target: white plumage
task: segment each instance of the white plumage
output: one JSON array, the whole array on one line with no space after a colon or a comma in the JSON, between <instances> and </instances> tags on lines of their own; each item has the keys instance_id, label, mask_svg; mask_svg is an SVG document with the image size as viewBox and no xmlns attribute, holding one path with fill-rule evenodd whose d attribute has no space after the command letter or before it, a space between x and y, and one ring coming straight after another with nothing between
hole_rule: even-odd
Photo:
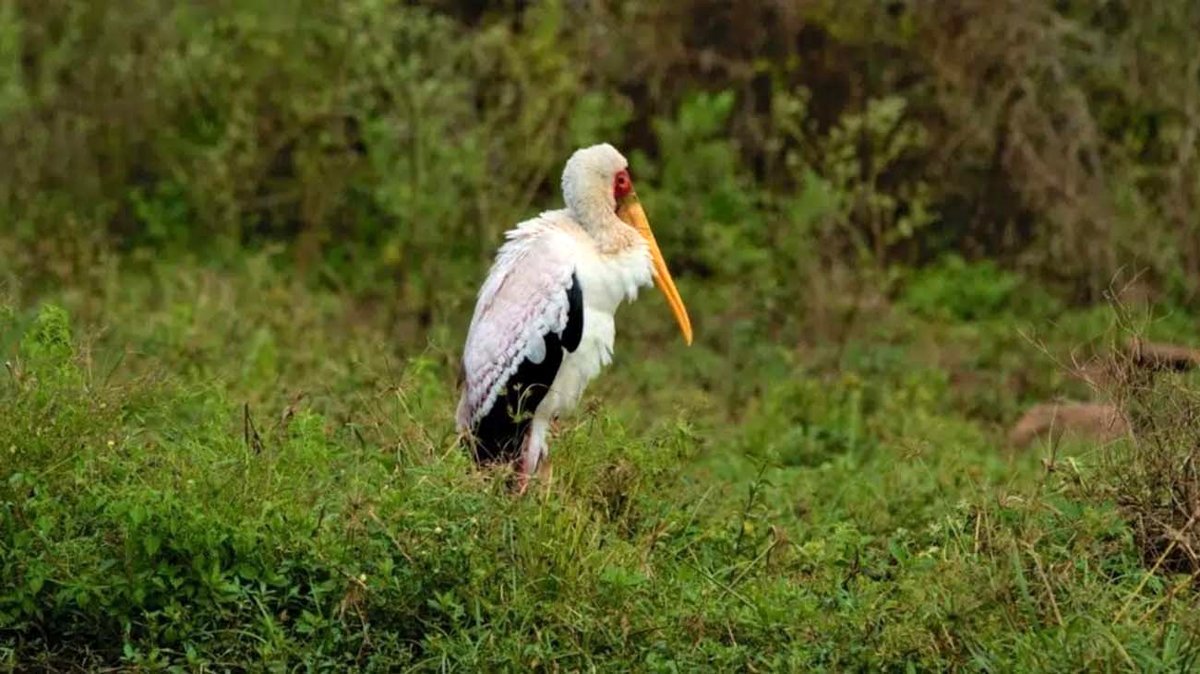
<instances>
[{"instance_id":1,"label":"white plumage","mask_svg":"<svg viewBox=\"0 0 1200 674\"><path fill-rule=\"evenodd\" d=\"M657 280L664 289L690 343L690 326L632 188L625 158L608 144L578 150L568 161L563 174L564 209L542 213L510 230L480 291L463 352L464 387L456 415L458 428L469 441L488 450L475 456L504 459L518 458L522 484L547 454L547 437L551 421L575 407L588 383L612 360L616 310L622 301L636 299L639 288ZM533 400L525 419L507 417L515 401ZM524 385L529 390L511 393Z\"/></svg>"}]
</instances>

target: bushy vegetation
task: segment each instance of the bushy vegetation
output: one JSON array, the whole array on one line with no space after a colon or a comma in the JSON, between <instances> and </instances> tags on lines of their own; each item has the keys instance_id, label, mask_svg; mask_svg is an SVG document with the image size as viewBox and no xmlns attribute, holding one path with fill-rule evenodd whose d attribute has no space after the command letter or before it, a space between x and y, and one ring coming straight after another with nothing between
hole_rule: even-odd
<instances>
[{"instance_id":1,"label":"bushy vegetation","mask_svg":"<svg viewBox=\"0 0 1200 674\"><path fill-rule=\"evenodd\" d=\"M1131 333L1194 342L1200 251L1197 247L1197 14L1188 3L853 2L503 3L285 0L87 2L15 0L0 12L0 496L0 663L11 669L325 669L693 671L839 669L1192 669L1198 665L1195 375L1140 372L1114 359L1108 388L1081 383L1073 363L1109 358ZM616 362L556 434L551 473L523 499L472 466L453 436L457 360L475 290L505 228L556 202L559 171L571 149L607 139L622 148L697 327L697 344L685 350L655 294L622 310ZM1128 411L1132 433L1111 447L1075 439L1020 451L1004 446L1005 428L1031 403L1060 396L1107 395Z\"/></svg>"}]
</instances>

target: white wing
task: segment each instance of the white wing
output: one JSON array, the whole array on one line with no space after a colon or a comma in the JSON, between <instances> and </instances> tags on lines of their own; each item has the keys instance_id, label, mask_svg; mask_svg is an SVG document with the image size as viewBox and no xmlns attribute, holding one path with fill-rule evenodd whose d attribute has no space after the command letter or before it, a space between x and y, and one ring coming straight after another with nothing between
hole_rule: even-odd
<instances>
[{"instance_id":1,"label":"white wing","mask_svg":"<svg viewBox=\"0 0 1200 674\"><path fill-rule=\"evenodd\" d=\"M508 240L501 248L479 295L463 353L464 388L456 416L459 430L468 429L488 413L507 382L526 358L538 364L546 356L544 335L551 332L562 334L568 324L570 306L567 291L572 286L577 239L561 226L557 213L545 213L538 217L522 223L507 233Z\"/></svg>"}]
</instances>

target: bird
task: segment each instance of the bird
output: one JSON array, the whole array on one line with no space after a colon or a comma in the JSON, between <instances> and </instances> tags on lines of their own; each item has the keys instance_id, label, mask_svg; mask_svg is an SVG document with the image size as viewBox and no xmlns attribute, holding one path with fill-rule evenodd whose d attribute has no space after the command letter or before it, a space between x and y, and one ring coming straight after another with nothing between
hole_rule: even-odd
<instances>
[{"instance_id":1,"label":"bird","mask_svg":"<svg viewBox=\"0 0 1200 674\"><path fill-rule=\"evenodd\" d=\"M691 320L656 241L634 187L628 160L611 144L603 143L576 150L567 160L560 179L564 208L543 212L510 228L478 293L460 362L461 396L455 413L458 436L479 466L506 464L514 466L518 493L525 493L530 479L549 455L550 426L577 406L588 383L612 362L616 311L623 302L636 300L639 290L653 283L662 291L688 346L694 341Z\"/></svg>"}]
</instances>

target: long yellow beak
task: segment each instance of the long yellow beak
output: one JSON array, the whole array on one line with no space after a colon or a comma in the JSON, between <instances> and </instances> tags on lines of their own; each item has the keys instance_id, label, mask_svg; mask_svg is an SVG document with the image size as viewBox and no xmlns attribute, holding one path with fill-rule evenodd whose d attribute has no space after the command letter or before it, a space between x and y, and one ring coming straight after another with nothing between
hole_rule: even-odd
<instances>
[{"instance_id":1,"label":"long yellow beak","mask_svg":"<svg viewBox=\"0 0 1200 674\"><path fill-rule=\"evenodd\" d=\"M693 340L693 332L689 316L658 246L643 209L635 193L631 192L618 201L617 216L625 223L639 232L648 242L654 269L654 277L656 284L666 297L669 305L679 325L686 343L690 346Z\"/></svg>"}]
</instances>

